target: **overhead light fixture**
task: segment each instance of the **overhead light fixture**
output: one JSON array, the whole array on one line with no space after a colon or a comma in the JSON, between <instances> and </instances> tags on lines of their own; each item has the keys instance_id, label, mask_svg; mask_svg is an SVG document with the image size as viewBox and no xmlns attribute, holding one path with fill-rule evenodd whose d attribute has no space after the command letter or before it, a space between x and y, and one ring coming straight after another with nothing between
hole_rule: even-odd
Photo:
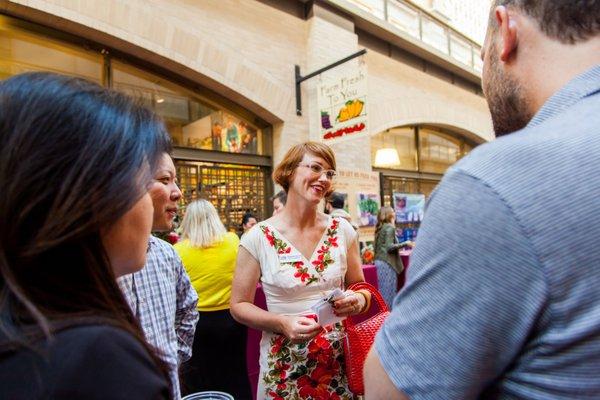
<instances>
[{"instance_id":1,"label":"overhead light fixture","mask_svg":"<svg viewBox=\"0 0 600 400\"><path fill-rule=\"evenodd\" d=\"M155 98L156 103L158 103L159 104L164 102L165 101L163 97L158 96L156 97Z\"/></svg>"},{"instance_id":2,"label":"overhead light fixture","mask_svg":"<svg viewBox=\"0 0 600 400\"><path fill-rule=\"evenodd\" d=\"M374 166L379 167L393 167L401 165L399 155L395 148L383 148L376 151Z\"/></svg>"}]
</instances>

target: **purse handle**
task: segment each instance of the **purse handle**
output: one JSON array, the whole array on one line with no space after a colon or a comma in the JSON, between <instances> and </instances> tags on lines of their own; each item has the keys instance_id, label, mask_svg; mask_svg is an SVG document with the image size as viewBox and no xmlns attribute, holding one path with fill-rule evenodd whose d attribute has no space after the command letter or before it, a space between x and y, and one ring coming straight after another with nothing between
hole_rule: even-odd
<instances>
[{"instance_id":1,"label":"purse handle","mask_svg":"<svg viewBox=\"0 0 600 400\"><path fill-rule=\"evenodd\" d=\"M376 302L379 308L379 313L385 312L389 312L388 307L380 293L374 286L368 283L363 281L364 282L359 282L351 284L347 289L355 291L363 289L368 290L371 294L371 303ZM360 318L361 314L354 316L350 316L344 321L346 321L355 317Z\"/></svg>"}]
</instances>

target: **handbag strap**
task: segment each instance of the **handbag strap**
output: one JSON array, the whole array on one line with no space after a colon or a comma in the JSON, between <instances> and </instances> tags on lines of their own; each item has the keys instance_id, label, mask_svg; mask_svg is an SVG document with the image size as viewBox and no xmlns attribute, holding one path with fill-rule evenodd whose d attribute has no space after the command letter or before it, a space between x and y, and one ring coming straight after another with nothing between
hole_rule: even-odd
<instances>
[{"instance_id":1,"label":"handbag strap","mask_svg":"<svg viewBox=\"0 0 600 400\"><path fill-rule=\"evenodd\" d=\"M359 282L348 285L348 289L355 291L363 289L368 290L371 294L371 303L377 303L379 310L378 314L389 311L388 307L380 293L374 286L366 282ZM356 324L351 320L355 317L360 319L360 315L347 317L344 322L350 326Z\"/></svg>"}]
</instances>

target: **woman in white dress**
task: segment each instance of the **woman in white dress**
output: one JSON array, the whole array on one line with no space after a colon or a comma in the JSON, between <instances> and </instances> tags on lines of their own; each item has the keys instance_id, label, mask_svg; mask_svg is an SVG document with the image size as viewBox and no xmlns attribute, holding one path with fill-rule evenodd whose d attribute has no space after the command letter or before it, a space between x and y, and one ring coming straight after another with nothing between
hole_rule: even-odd
<instances>
[{"instance_id":1,"label":"woman in white dress","mask_svg":"<svg viewBox=\"0 0 600 400\"><path fill-rule=\"evenodd\" d=\"M348 389L345 373L342 340L329 338L315 319L311 306L340 286L346 287L352 283L364 281L355 231L348 221L327 216L317 210L319 203L333 191L336 163L332 150L324 144L308 142L292 147L273 173L274 180L287 192L287 204L281 212L251 229L241 240L231 298L231 313L236 320L249 326L263 331L260 350L260 370L257 399L351 399L355 396ZM341 317L358 314L367 310L370 302L370 292L348 290L334 302L335 313ZM253 304L256 286L260 279L265 293L268 311L263 310ZM342 329L337 324L334 329Z\"/></svg>"}]
</instances>

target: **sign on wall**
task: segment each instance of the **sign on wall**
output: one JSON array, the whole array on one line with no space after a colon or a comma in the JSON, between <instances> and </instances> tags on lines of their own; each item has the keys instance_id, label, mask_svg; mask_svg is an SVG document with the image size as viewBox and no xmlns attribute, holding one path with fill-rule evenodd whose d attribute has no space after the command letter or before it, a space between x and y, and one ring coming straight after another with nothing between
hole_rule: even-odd
<instances>
[{"instance_id":1,"label":"sign on wall","mask_svg":"<svg viewBox=\"0 0 600 400\"><path fill-rule=\"evenodd\" d=\"M396 217L396 222L402 223L409 222L421 222L423 219L425 207L425 194L403 193L399 193L393 192L394 209Z\"/></svg>"},{"instance_id":2,"label":"sign on wall","mask_svg":"<svg viewBox=\"0 0 600 400\"><path fill-rule=\"evenodd\" d=\"M341 69L333 73L323 74L320 81L317 85L317 102L320 115L320 127L319 131L320 139L325 142L337 141L343 138L362 136L368 134L367 109L367 78L366 63L362 60L358 60L356 68Z\"/></svg>"}]
</instances>

